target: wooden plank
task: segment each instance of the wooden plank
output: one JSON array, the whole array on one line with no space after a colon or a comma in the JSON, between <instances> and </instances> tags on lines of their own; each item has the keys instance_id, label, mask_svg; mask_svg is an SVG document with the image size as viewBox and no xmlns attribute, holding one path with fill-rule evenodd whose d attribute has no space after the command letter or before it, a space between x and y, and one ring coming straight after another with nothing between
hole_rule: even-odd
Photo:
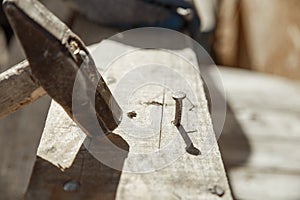
<instances>
[{"instance_id":1,"label":"wooden plank","mask_svg":"<svg viewBox=\"0 0 300 200\"><path fill-rule=\"evenodd\" d=\"M70 167L74 160L79 149L85 138L85 136L72 120L70 118L67 113L61 110L62 108L54 101L52 101L48 114L48 116L60 116L54 118L51 120L47 120L43 131L48 133L42 135L37 153L41 157L47 157L48 160L53 162L58 168L64 169ZM64 146L67 148L56 148L58 147L62 147ZM54 161L60 160L61 161L58 163ZM70 123L65 123L67 121ZM64 138L65 140L60 139ZM68 135L68 137L65 136ZM51 138L51 140L48 139Z\"/></svg>"},{"instance_id":2,"label":"wooden plank","mask_svg":"<svg viewBox=\"0 0 300 200\"><path fill-rule=\"evenodd\" d=\"M237 199L247 199L251 200L262 199L270 199L279 200L284 199L291 200L295 200L299 199L300 195L299 186L300 188L300 173L279 172L275 173L271 170L257 169L250 167L248 168L244 167L242 168L236 169L230 172L230 177L232 187L236 188L235 195Z\"/></svg>"},{"instance_id":3,"label":"wooden plank","mask_svg":"<svg viewBox=\"0 0 300 200\"><path fill-rule=\"evenodd\" d=\"M158 198L171 199L220 199L212 189L216 187L220 188L222 199L232 199L221 157L214 135L200 76L191 69L192 66L183 60L178 60L178 56L163 50L138 50L123 56L112 64L109 69L103 75L111 90L119 101L124 113L122 123L109 138L112 142L123 149L130 149L127 155L123 155L115 167L124 170L121 172L106 166L100 162L107 162L106 158L114 158L119 155L117 150L105 147L105 142L94 140L90 141L89 150L93 153L93 157L83 148L79 151L82 140L82 132L75 128L71 119L65 117L62 108L52 103L38 153L42 157L37 160L26 196L29 199L49 199L53 198L74 199L154 199ZM182 87L176 80L176 74L180 74L190 87L187 95L192 101L194 109L190 109L192 105L188 100L184 100L184 109L182 126L178 130L171 122L174 117L174 101L171 96L171 91ZM149 83L137 88L131 95L128 101L122 101L122 97L128 95L132 84L139 81L139 76L132 80L129 75L138 69L146 63L153 63L143 69L150 73L144 72L140 80L149 78L161 73L162 81L169 84L170 88L157 84ZM80 182L80 188L75 192L67 192L63 190L63 184L69 180L76 180ZM190 48L175 51L186 58L193 63L197 63L195 54ZM106 41L108 46L112 49L132 49L132 47L111 41ZM201 151L201 155L194 155L186 152L186 147L190 145L189 141L193 143L194 147ZM159 71L159 68L152 68L154 63L159 63L163 66L171 66L169 73ZM128 117L126 114L133 111L136 113L136 117ZM153 157L147 155L153 152L160 152ZM58 169L54 165L64 167L64 172ZM55 157L52 151L57 152L63 152ZM109 48L100 54L109 54ZM71 144L74 148L65 148ZM107 156L102 160L103 153ZM58 150L64 148L69 151ZM145 173L131 173L141 171ZM58 118L60 124L56 124Z\"/></svg>"},{"instance_id":4,"label":"wooden plank","mask_svg":"<svg viewBox=\"0 0 300 200\"><path fill-rule=\"evenodd\" d=\"M1 118L9 114L30 103L36 100L42 96L46 94L46 93L35 78L31 75L31 71L29 65L27 61L24 61L4 72L0 74L0 118Z\"/></svg>"},{"instance_id":5,"label":"wooden plank","mask_svg":"<svg viewBox=\"0 0 300 200\"><path fill-rule=\"evenodd\" d=\"M50 103L50 97L44 96L33 103L0 120L0 145L1 149L0 158L0 199L14 200L15 199L21 199L21 196L25 193L30 180L31 174L36 158L36 154L47 113Z\"/></svg>"},{"instance_id":6,"label":"wooden plank","mask_svg":"<svg viewBox=\"0 0 300 200\"><path fill-rule=\"evenodd\" d=\"M279 77L230 68L221 68L221 72L223 79L232 113L227 116L227 123L219 142L225 164L235 197L239 199L299 199L300 195L299 191L300 181L299 177L300 173L300 159L298 151L300 138L299 134L300 130L299 126L300 120L299 116L300 100L300 83Z\"/></svg>"}]
</instances>

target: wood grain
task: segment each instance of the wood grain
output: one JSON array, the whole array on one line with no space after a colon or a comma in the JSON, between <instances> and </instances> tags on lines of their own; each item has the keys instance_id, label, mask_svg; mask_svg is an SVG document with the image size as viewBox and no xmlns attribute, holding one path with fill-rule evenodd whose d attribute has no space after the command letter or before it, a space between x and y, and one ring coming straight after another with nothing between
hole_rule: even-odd
<instances>
[{"instance_id":1,"label":"wood grain","mask_svg":"<svg viewBox=\"0 0 300 200\"><path fill-rule=\"evenodd\" d=\"M85 139L84 144L89 140L88 152L84 146L80 151L83 133L75 127L70 118L64 117L65 113L60 107L52 103L39 149L37 154L41 157L37 160L26 196L29 199L63 199L158 199L156 198L173 199L221 199L212 190L216 186L220 187L224 193L222 199L232 199L221 157L213 131L200 76L193 71L191 63L197 64L196 57L191 48L179 50L174 50L175 54L162 50L138 50L123 56L115 62L102 74L123 110L124 114L122 122L110 137L110 141L124 150L128 150L126 155L117 157L120 153L117 148L108 148L99 140L95 139L91 140ZM173 89L184 89L177 75L187 82L190 90L187 94L194 106L188 100L184 100L184 109L182 126L177 129L171 122L174 117L174 101L171 96ZM78 180L81 184L79 189L75 192L66 192L62 189L64 184L67 180ZM134 84L159 76L168 87L150 82L135 88ZM112 49L125 49L132 50L132 47L111 41L106 41ZM201 155L187 153L186 148L192 145L200 151ZM141 78L130 79L130 73L138 73L141 68L143 72ZM136 117L128 117L127 112L136 112ZM122 172L112 169L104 164L122 169ZM161 66L167 66L167 71L160 71ZM104 52L99 52L99 56L103 54L109 54L109 49ZM64 168L64 172L57 169L54 165ZM178 55L183 56L189 60L178 59ZM155 68L155 63L160 63L160 68ZM129 97L124 102L121 97ZM150 64L143 69L145 63ZM53 148L56 153L52 153ZM117 163L113 162L117 158Z\"/></svg>"},{"instance_id":2,"label":"wood grain","mask_svg":"<svg viewBox=\"0 0 300 200\"><path fill-rule=\"evenodd\" d=\"M46 94L46 93L40 85L36 78L31 75L31 71L29 65L27 61L24 61L4 72L0 74L0 118L1 118L9 114L30 103L36 100L42 96Z\"/></svg>"},{"instance_id":3,"label":"wood grain","mask_svg":"<svg viewBox=\"0 0 300 200\"><path fill-rule=\"evenodd\" d=\"M252 72L245 70L229 68L219 68L223 78L224 86L227 92L228 101L232 111L227 117L229 124L225 124L224 130L219 140L220 147L233 191L234 195L238 199L299 199L300 195L299 189L300 185L300 156L299 152L300 130L299 126L300 120L299 116L300 110L300 83L297 81L292 81L284 78Z\"/></svg>"}]
</instances>

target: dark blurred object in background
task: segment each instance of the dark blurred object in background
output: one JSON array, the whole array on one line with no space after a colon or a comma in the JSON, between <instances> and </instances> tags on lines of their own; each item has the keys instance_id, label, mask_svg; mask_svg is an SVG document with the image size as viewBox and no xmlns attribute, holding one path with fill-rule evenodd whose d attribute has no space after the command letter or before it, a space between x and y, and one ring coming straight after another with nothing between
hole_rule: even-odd
<instances>
[{"instance_id":1,"label":"dark blurred object in background","mask_svg":"<svg viewBox=\"0 0 300 200\"><path fill-rule=\"evenodd\" d=\"M186 18L177 12L177 8L187 9L191 9L194 4L181 0L125 0L109 0L111 1L103 0L65 0L66 3L76 11L81 14L87 17L88 19L101 25L111 26L123 29L128 29L140 27L151 26L167 28L177 30L182 30L186 23L185 22ZM197 20L197 16L193 14L193 16L191 16L191 20Z\"/></svg>"},{"instance_id":2,"label":"dark blurred object in background","mask_svg":"<svg viewBox=\"0 0 300 200\"><path fill-rule=\"evenodd\" d=\"M0 16L0 25L2 30L5 34L6 39L7 43L9 42L13 34L13 32L7 20L6 16L3 11L2 6L2 4L3 0L1 0L0 3L1 3Z\"/></svg>"},{"instance_id":3,"label":"dark blurred object in background","mask_svg":"<svg viewBox=\"0 0 300 200\"><path fill-rule=\"evenodd\" d=\"M4 0L1 0L0 3L1 3L0 14L0 73L2 70L2 66L6 65L8 60L7 44L9 43L13 34L12 30L2 9L2 1Z\"/></svg>"}]
</instances>

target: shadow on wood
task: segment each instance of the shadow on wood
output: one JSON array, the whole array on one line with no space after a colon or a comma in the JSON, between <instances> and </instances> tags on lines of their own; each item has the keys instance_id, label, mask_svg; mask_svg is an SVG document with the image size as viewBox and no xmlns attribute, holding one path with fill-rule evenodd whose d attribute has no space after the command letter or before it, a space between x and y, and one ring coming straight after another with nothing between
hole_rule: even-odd
<instances>
[{"instance_id":1,"label":"shadow on wood","mask_svg":"<svg viewBox=\"0 0 300 200\"><path fill-rule=\"evenodd\" d=\"M47 199L63 199L65 200L70 199L74 200L78 199L104 199L106 200L115 199L118 186L121 174L121 171L113 169L103 164L96 159L88 152L86 148L82 145L81 149L78 154L72 166L64 171L62 171L47 161L38 157L36 162L28 189L24 199L40 199L38 200ZM109 138L114 144L128 152L129 148L128 144L119 135L112 134L113 136ZM74 191L65 191L66 184L71 181L79 184L74 188ZM118 166L122 169L125 158L124 156L122 162L117 162L122 166Z\"/></svg>"},{"instance_id":2,"label":"shadow on wood","mask_svg":"<svg viewBox=\"0 0 300 200\"><path fill-rule=\"evenodd\" d=\"M221 150L224 163L227 170L230 170L231 168L238 167L246 163L251 153L251 147L249 141L246 136L243 130L229 105L227 105L227 111L226 118L222 134L219 139L219 145Z\"/></svg>"},{"instance_id":3,"label":"shadow on wood","mask_svg":"<svg viewBox=\"0 0 300 200\"><path fill-rule=\"evenodd\" d=\"M192 141L188 135L187 132L182 125L179 125L177 128L185 142L187 146L186 147L187 154L188 153L192 155L195 155L196 156L201 154L201 152L198 148L197 149L194 145Z\"/></svg>"},{"instance_id":4,"label":"shadow on wood","mask_svg":"<svg viewBox=\"0 0 300 200\"><path fill-rule=\"evenodd\" d=\"M224 164L225 168L228 174L234 168L244 165L248 160L251 154L251 147L249 141L247 137L235 116L231 108L227 103L227 109L225 122L223 130L221 135L218 141ZM231 186L233 198L235 193L235 192ZM229 176L227 176L229 180L229 185L231 182Z\"/></svg>"}]
</instances>

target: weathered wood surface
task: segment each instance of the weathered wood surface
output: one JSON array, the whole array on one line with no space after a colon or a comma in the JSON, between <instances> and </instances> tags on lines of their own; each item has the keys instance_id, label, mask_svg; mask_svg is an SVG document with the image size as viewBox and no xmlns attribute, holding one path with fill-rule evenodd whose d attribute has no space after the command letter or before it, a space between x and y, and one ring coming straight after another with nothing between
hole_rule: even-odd
<instances>
[{"instance_id":1,"label":"weathered wood surface","mask_svg":"<svg viewBox=\"0 0 300 200\"><path fill-rule=\"evenodd\" d=\"M31 71L29 65L27 61L23 61L6 71L0 74L0 118L1 118L36 100L37 99L46 94L46 93L43 89L38 82L36 78L31 75Z\"/></svg>"},{"instance_id":2,"label":"weathered wood surface","mask_svg":"<svg viewBox=\"0 0 300 200\"><path fill-rule=\"evenodd\" d=\"M123 149L129 149L128 155L120 159L117 167L128 171L121 172L106 166L96 159L103 152L112 158L119 155L112 149L105 149L103 144L92 141L89 149L93 151L93 157L84 147L79 151L84 137L83 133L79 130L58 105L53 102L49 112L45 128L38 151L39 156L36 162L26 196L27 199L139 199L231 199L231 195L218 146L214 135L200 76L191 69L191 65L168 52L161 50L138 50L119 59L103 75L116 98L120 100L120 95L131 95L129 101L119 102L124 112L123 121L110 137L112 142ZM199 101L192 100L193 107L188 100L184 101L183 123L179 130L171 123L174 117L174 101L171 96L171 89L180 87L173 76L164 73L165 81L170 83L171 88L165 88L160 85L149 83L138 89L132 94L128 94L127 88L136 80L126 82L126 74L146 63L158 63L171 67L173 71L181 75L186 80ZM148 153L157 151L168 147L167 151L160 151L161 155L154 158L161 159L161 162L147 156L141 157L138 163L133 158L136 153ZM63 190L63 184L69 180L77 180L81 183L79 189L75 192L67 192ZM190 48L176 51L183 56L196 65L196 57ZM109 54L110 50L121 48L129 49L132 47L115 42L106 41L109 48L102 54ZM190 141L200 151L202 155L193 155L186 152L185 148L190 145ZM217 185L224 193L221 197L215 194L212 190ZM131 119L126 114L134 110L138 115ZM130 173L128 170L139 171L146 168L148 173ZM160 166L155 165L169 159L173 162ZM121 93L115 94L118 89L118 83L122 83ZM156 73L154 69L151 73L142 75L150 77ZM147 127L137 129L132 127L132 123L138 127ZM153 124L149 130L148 124ZM57 168L63 168L64 172ZM188 97L192 98L188 92Z\"/></svg>"},{"instance_id":3,"label":"weathered wood surface","mask_svg":"<svg viewBox=\"0 0 300 200\"><path fill-rule=\"evenodd\" d=\"M0 156L0 200L15 200L20 198L26 191L26 187L28 186L35 160L36 160L36 153L43 128L45 124L46 117L50 103L50 99L48 96L44 96L33 103L0 120L0 145L1 149Z\"/></svg>"},{"instance_id":4,"label":"weathered wood surface","mask_svg":"<svg viewBox=\"0 0 300 200\"><path fill-rule=\"evenodd\" d=\"M300 120L299 116L300 110L300 83L283 78L252 72L245 70L229 68L220 68L223 79L224 86L227 92L228 102L231 109L231 113L227 114L227 121L223 133L220 138L219 142L224 161L232 188L234 194L237 199L272 199L277 200L284 199L295 200L300 198L300 156L299 152L300 132Z\"/></svg>"}]
</instances>

